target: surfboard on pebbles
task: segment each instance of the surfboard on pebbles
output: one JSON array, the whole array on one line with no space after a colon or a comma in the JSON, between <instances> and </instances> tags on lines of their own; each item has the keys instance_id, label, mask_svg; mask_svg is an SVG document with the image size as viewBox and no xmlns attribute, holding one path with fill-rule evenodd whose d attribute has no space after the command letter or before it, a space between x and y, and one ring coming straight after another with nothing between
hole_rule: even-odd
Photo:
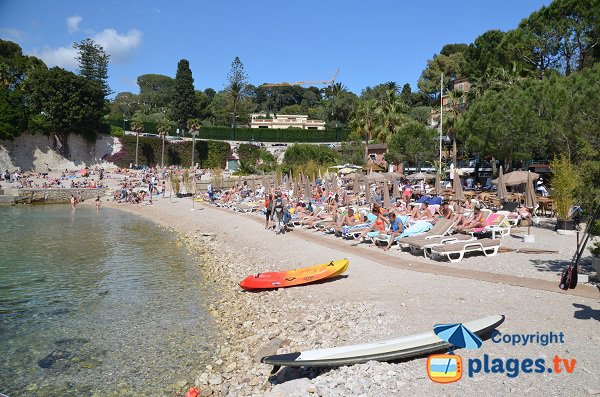
<instances>
[{"instance_id":1,"label":"surfboard on pebbles","mask_svg":"<svg viewBox=\"0 0 600 397\"><path fill-rule=\"evenodd\" d=\"M445 342L431 331L418 334L374 342L330 348L266 356L261 359L262 363L269 364L274 366L272 373L277 372L281 366L298 367L334 367L362 363L373 360L378 361L391 361L421 356L435 352L447 350L453 346L449 343ZM480 337L488 334L504 322L505 317L501 315L493 315L462 324Z\"/></svg>"}]
</instances>

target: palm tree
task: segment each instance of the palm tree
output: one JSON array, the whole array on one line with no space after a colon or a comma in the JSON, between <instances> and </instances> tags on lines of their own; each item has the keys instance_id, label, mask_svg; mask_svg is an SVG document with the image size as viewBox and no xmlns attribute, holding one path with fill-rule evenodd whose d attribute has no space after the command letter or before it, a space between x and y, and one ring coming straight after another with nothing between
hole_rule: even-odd
<instances>
[{"instance_id":1,"label":"palm tree","mask_svg":"<svg viewBox=\"0 0 600 397\"><path fill-rule=\"evenodd\" d=\"M138 164L138 154L139 138L139 134L144 131L144 124L138 118L134 118L130 124L130 128L135 132L136 132L136 142L135 161L135 165L137 168Z\"/></svg>"},{"instance_id":2,"label":"palm tree","mask_svg":"<svg viewBox=\"0 0 600 397\"><path fill-rule=\"evenodd\" d=\"M169 132L171 131L172 125L171 121L165 118L159 122L157 127L160 137L161 135L162 141L161 163L161 168L164 167L164 155L165 143L165 139Z\"/></svg>"},{"instance_id":3,"label":"palm tree","mask_svg":"<svg viewBox=\"0 0 600 397\"><path fill-rule=\"evenodd\" d=\"M201 122L196 118L192 119L187 120L187 127L190 132L191 132L193 140L192 147L192 152L191 167L194 167L195 161L194 155L195 143L195 138L199 131L201 126Z\"/></svg>"},{"instance_id":4,"label":"palm tree","mask_svg":"<svg viewBox=\"0 0 600 397\"><path fill-rule=\"evenodd\" d=\"M376 130L376 136L379 141L387 143L389 139L397 130L400 126L406 123L410 119L407 115L409 108L401 99L393 89L391 89L386 91L384 98L380 102L378 109L379 119Z\"/></svg>"},{"instance_id":5,"label":"palm tree","mask_svg":"<svg viewBox=\"0 0 600 397\"><path fill-rule=\"evenodd\" d=\"M359 102L356 110L354 119L352 120L352 124L355 130L361 135L366 132L365 149L365 164L368 159L368 144L372 137L377 121L377 101L373 98L368 100Z\"/></svg>"}]
</instances>

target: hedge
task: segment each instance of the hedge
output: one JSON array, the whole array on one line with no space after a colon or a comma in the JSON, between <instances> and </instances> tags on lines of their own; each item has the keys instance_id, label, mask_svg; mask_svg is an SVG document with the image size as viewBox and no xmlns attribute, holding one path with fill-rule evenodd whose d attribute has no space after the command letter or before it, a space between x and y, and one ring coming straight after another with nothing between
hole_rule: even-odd
<instances>
[{"instance_id":1,"label":"hedge","mask_svg":"<svg viewBox=\"0 0 600 397\"><path fill-rule=\"evenodd\" d=\"M230 145L226 142L197 140L195 150L195 161L202 168L224 168L227 160L231 154L231 150ZM165 141L165 149L164 160L165 166L176 165L187 167L191 165L192 141L183 141L173 142ZM140 137L138 149L138 164L150 166L160 165L162 148L162 139L147 137ZM136 137L128 135L119 138L122 145L122 149L113 155L106 159L120 167L128 167L135 162Z\"/></svg>"},{"instance_id":2,"label":"hedge","mask_svg":"<svg viewBox=\"0 0 600 397\"><path fill-rule=\"evenodd\" d=\"M350 130L339 129L336 133L336 129L318 130L286 129L262 129L240 128L233 129L229 127L201 127L199 137L203 139L218 140L254 141L267 142L339 142L347 140ZM144 133L158 134L157 123L153 122L144 122ZM117 123L113 120L109 120L112 124L122 128L124 122ZM174 126L169 135L176 135L176 128ZM130 122L125 123L128 130ZM188 132L185 136L190 136Z\"/></svg>"}]
</instances>

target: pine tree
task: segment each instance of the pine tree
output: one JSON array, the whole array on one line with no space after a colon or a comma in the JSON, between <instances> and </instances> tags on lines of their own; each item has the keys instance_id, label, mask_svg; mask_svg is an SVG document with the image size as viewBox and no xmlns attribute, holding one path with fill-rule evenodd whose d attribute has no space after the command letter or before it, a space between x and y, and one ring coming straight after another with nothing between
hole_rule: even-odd
<instances>
[{"instance_id":1,"label":"pine tree","mask_svg":"<svg viewBox=\"0 0 600 397\"><path fill-rule=\"evenodd\" d=\"M189 60L183 59L179 61L175 80L174 95L172 109L172 118L176 123L178 128L185 129L187 126L187 121L195 117L196 116L197 102L193 82L192 72L189 66Z\"/></svg>"},{"instance_id":2,"label":"pine tree","mask_svg":"<svg viewBox=\"0 0 600 397\"><path fill-rule=\"evenodd\" d=\"M96 83L101 86L105 98L112 93L112 92L107 82L108 76L108 65L110 56L105 53L102 46L94 42L94 40L87 38L78 43L73 43L73 48L78 50L77 60L79 64L79 74L88 80Z\"/></svg>"},{"instance_id":3,"label":"pine tree","mask_svg":"<svg viewBox=\"0 0 600 397\"><path fill-rule=\"evenodd\" d=\"M245 95L246 88L248 84L247 81L247 76L244 70L244 66L237 56L232 63L231 69L227 77L229 83L228 90L233 103L232 126L234 129L236 125L237 110L239 102Z\"/></svg>"}]
</instances>

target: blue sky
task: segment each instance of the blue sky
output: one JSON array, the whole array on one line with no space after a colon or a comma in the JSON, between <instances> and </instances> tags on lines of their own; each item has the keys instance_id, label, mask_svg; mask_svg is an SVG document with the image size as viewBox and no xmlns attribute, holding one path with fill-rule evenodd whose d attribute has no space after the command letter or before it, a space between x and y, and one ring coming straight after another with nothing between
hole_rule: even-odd
<instances>
[{"instance_id":1,"label":"blue sky","mask_svg":"<svg viewBox=\"0 0 600 397\"><path fill-rule=\"evenodd\" d=\"M40 57L49 65L75 70L74 53L70 45L89 36L100 43L111 56L109 83L114 92L128 91L138 93L136 79L139 75L151 73L175 76L178 60L189 59L197 89L223 89L232 60L239 55L252 84L307 80L328 80L339 67L338 80L358 95L363 88L394 80L401 85L407 82L416 90L416 82L429 59L448 43L470 43L479 35L490 29L511 30L534 10L549 4L551 0L520 0L408 1L306 0L301 2L248 0L211 1L175 0L167 1L63 0L50 1L14 0L0 0L0 38L18 43L26 53Z\"/></svg>"}]
</instances>

